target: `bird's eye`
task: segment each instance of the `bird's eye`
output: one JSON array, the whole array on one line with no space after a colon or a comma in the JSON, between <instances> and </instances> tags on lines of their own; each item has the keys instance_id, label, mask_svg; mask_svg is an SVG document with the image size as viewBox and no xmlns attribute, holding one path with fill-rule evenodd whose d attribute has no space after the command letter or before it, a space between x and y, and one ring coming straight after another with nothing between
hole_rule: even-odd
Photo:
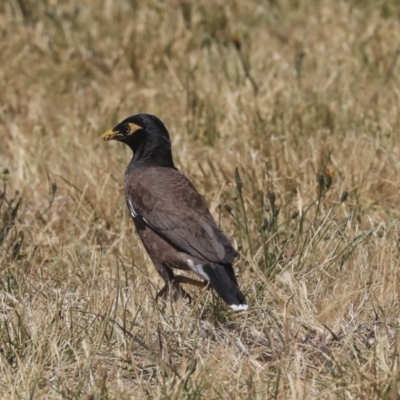
<instances>
[{"instance_id":1,"label":"bird's eye","mask_svg":"<svg viewBox=\"0 0 400 400\"><path fill-rule=\"evenodd\" d=\"M126 135L130 133L130 128L129 124L124 124L122 127L122 132Z\"/></svg>"}]
</instances>

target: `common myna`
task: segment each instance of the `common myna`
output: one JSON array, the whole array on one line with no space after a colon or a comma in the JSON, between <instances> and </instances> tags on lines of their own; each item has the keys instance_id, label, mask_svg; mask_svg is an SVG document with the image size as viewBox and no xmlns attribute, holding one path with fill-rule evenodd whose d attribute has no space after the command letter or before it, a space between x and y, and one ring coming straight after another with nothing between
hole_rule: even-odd
<instances>
[{"instance_id":1,"label":"common myna","mask_svg":"<svg viewBox=\"0 0 400 400\"><path fill-rule=\"evenodd\" d=\"M248 309L246 301L238 286L232 265L237 254L227 238L217 226L203 198L188 179L175 167L172 156L169 134L165 126L157 117L147 114L139 114L125 119L101 136L101 140L116 140L124 143L132 149L133 156L126 170L124 183L125 199L139 236L153 263L166 284L157 296L165 295L170 289L175 298L181 295L191 298L180 288L180 283L188 283L203 287L210 285L231 308L238 311ZM205 283L182 276L175 276L171 268L192 271L205 281Z\"/></svg>"}]
</instances>

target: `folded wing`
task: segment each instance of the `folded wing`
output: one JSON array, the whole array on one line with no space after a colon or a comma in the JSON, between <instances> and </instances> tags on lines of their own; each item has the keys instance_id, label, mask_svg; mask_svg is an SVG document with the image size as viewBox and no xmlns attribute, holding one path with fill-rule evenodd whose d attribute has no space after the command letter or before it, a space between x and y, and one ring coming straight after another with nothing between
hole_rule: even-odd
<instances>
[{"instance_id":1,"label":"folded wing","mask_svg":"<svg viewBox=\"0 0 400 400\"><path fill-rule=\"evenodd\" d=\"M132 204L136 213L140 214L145 224L161 236L180 251L187 253L202 260L215 263L231 264L237 254L226 237L217 226L209 211L204 199L193 186L180 172L176 171L172 179L161 180L161 186L159 175L157 185L147 184L140 182L128 188L126 194L127 202Z\"/></svg>"}]
</instances>

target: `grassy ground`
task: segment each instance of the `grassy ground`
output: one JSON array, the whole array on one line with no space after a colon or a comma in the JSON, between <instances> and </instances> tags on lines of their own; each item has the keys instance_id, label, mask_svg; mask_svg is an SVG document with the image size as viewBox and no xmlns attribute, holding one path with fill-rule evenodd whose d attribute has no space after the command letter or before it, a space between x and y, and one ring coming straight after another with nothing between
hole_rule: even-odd
<instances>
[{"instance_id":1,"label":"grassy ground","mask_svg":"<svg viewBox=\"0 0 400 400\"><path fill-rule=\"evenodd\" d=\"M400 395L399 246L400 132L400 3L394 0L360 1L301 0L151 1L61 1L5 0L0 6L0 167L2 172L0 198L0 395L6 399L147 399L311 399L398 399ZM233 313L211 293L188 287L194 302L155 303L155 295L162 284L136 236L122 196L123 172L131 154L122 144L98 142L99 135L125 117L142 111L158 115L170 130L176 163L206 197L215 216L241 253L235 269L250 305L248 313Z\"/></svg>"}]
</instances>

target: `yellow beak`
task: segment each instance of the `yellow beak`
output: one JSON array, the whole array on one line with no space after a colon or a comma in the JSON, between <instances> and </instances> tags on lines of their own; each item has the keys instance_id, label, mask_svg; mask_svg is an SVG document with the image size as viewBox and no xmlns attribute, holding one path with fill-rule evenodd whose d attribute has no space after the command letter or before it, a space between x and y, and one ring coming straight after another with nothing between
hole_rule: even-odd
<instances>
[{"instance_id":1,"label":"yellow beak","mask_svg":"<svg viewBox=\"0 0 400 400\"><path fill-rule=\"evenodd\" d=\"M109 129L109 130L102 134L99 139L102 141L114 140L115 139L123 136L120 132L116 131L114 131L111 129Z\"/></svg>"}]
</instances>

